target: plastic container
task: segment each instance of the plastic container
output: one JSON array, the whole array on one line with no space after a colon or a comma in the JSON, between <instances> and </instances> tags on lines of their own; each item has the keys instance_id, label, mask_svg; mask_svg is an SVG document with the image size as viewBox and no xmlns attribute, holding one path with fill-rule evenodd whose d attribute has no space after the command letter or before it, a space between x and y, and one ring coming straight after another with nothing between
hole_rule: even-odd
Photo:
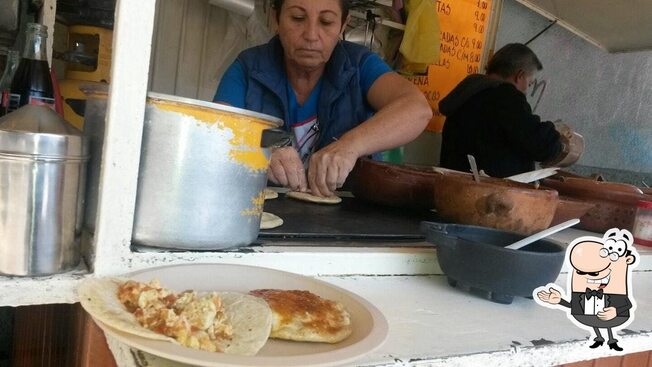
<instances>
[{"instance_id":1,"label":"plastic container","mask_svg":"<svg viewBox=\"0 0 652 367\"><path fill-rule=\"evenodd\" d=\"M437 246L437 259L442 270L447 276L449 285L468 291L497 303L511 304L515 296L531 297L533 290L542 285L554 282L558 277L564 261L565 248L555 241L548 239L541 239L518 250L503 248L508 245L523 239L524 235L485 227L431 222L421 222L421 229L426 235L426 240Z\"/></svg>"},{"instance_id":2,"label":"plastic container","mask_svg":"<svg viewBox=\"0 0 652 367\"><path fill-rule=\"evenodd\" d=\"M652 247L652 201L646 201L640 200L637 205L637 209L634 226L633 233L636 244Z\"/></svg>"}]
</instances>

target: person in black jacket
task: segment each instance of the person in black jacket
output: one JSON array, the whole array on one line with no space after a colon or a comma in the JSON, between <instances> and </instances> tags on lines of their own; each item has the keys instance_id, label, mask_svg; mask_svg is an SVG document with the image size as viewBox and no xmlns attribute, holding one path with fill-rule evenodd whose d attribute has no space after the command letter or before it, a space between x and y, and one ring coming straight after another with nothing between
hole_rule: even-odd
<instances>
[{"instance_id":1,"label":"person in black jacket","mask_svg":"<svg viewBox=\"0 0 652 367\"><path fill-rule=\"evenodd\" d=\"M541 122L539 116L533 114L525 94L530 84L534 81L535 73L542 69L542 64L534 53L526 45L514 43L502 47L488 62L487 75L477 74L468 76L453 89L439 104L439 111L446 116L443 134L440 166L447 168L468 172L470 168L467 157L469 154L475 157L479 169L493 177L505 177L533 170L536 162L556 161L563 152L563 147L560 135L552 122Z\"/></svg>"}]
</instances>

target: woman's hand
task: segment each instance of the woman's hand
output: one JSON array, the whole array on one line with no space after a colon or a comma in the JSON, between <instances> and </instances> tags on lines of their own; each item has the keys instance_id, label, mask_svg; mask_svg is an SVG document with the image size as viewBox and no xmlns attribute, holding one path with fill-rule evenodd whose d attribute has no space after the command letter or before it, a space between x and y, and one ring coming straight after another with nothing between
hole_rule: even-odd
<instances>
[{"instance_id":1,"label":"woman's hand","mask_svg":"<svg viewBox=\"0 0 652 367\"><path fill-rule=\"evenodd\" d=\"M288 188L294 191L307 191L307 184L305 170L302 162L297 151L292 147L284 147L282 148L277 148L273 150L268 171L268 178L273 182Z\"/></svg>"},{"instance_id":2,"label":"woman's hand","mask_svg":"<svg viewBox=\"0 0 652 367\"><path fill-rule=\"evenodd\" d=\"M338 188L342 187L346 179L353 168L359 156L357 152L351 145L341 141L337 141L314 153L310 159L308 171L308 181L310 189L313 195L328 197L334 195L334 191Z\"/></svg>"},{"instance_id":3,"label":"woman's hand","mask_svg":"<svg viewBox=\"0 0 652 367\"><path fill-rule=\"evenodd\" d=\"M336 189L342 186L345 180L355 165L356 160L360 157L400 146L413 140L423 132L432 117L432 110L426 99L419 89L409 81L395 73L385 73L376 80L369 90L367 97L368 102L377 111L375 115L341 136L335 141L313 154L310 159L308 170L308 184L313 194L320 196L331 196Z\"/></svg>"}]
</instances>

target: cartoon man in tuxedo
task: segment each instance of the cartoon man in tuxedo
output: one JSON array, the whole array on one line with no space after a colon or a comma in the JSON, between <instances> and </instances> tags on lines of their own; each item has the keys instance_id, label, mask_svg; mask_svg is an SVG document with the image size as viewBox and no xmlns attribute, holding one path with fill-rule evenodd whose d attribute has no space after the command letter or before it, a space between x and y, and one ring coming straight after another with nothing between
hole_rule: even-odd
<instances>
[{"instance_id":1,"label":"cartoon man in tuxedo","mask_svg":"<svg viewBox=\"0 0 652 367\"><path fill-rule=\"evenodd\" d=\"M614 328L619 329L626 327L633 319L636 306L631 291L631 270L637 265L638 255L633 246L633 237L630 231L613 228L606 232L603 238L593 237L581 237L572 242L566 253L566 259L572 268L567 289L572 289L570 302L566 300L563 290L552 283L534 290L533 295L537 303L547 307L556 308L560 306L570 310L569 318L579 327L594 331L596 336L590 348L596 348L603 345L605 340L599 329L606 329L609 337L607 343L610 349L622 351L613 334Z\"/></svg>"}]
</instances>

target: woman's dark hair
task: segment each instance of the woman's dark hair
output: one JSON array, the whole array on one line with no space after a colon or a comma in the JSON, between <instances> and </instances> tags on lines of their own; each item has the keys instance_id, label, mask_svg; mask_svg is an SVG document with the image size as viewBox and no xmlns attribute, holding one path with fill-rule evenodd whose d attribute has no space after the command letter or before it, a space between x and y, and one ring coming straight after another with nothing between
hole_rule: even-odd
<instances>
[{"instance_id":1,"label":"woman's dark hair","mask_svg":"<svg viewBox=\"0 0 652 367\"><path fill-rule=\"evenodd\" d=\"M349 14L350 3L350 0L339 0L342 11L342 19L341 19L343 26ZM277 22L279 21L280 17L280 11L284 2L284 0L272 0L272 8L276 10L276 18Z\"/></svg>"},{"instance_id":2,"label":"woman's dark hair","mask_svg":"<svg viewBox=\"0 0 652 367\"><path fill-rule=\"evenodd\" d=\"M531 49L524 45L519 43L512 43L506 45L497 51L488 62L486 70L488 74L496 74L505 77L509 77L522 70L528 73L541 70L543 67L537 56Z\"/></svg>"}]
</instances>

